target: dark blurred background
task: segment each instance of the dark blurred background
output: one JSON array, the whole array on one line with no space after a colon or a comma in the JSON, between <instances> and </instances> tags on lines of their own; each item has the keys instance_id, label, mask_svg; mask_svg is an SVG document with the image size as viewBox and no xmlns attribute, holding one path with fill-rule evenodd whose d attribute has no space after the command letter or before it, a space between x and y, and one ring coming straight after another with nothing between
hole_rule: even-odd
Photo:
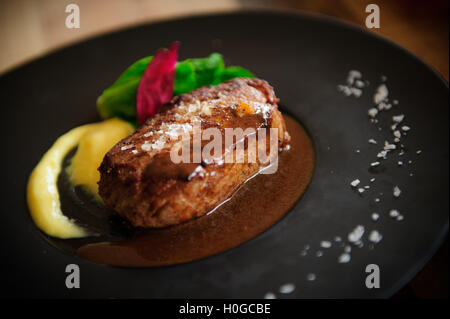
<instances>
[{"instance_id":1,"label":"dark blurred background","mask_svg":"<svg viewBox=\"0 0 450 319\"><path fill-rule=\"evenodd\" d=\"M449 71L449 0L372 0L368 1L356 0L170 0L0 0L0 73L4 72L40 55L83 39L122 28L144 23L189 15L219 12L231 12L250 9L289 10L330 16L350 22L365 28L364 22L367 15L365 9L368 4L373 3L380 6L381 29L371 29L371 32L377 32L387 37L413 52L424 60L436 70L448 81ZM448 237L443 246L423 270L404 288L393 298L448 298ZM65 24L66 14L65 9L69 3L75 3L80 7L81 25L80 29L66 29Z\"/></svg>"}]
</instances>

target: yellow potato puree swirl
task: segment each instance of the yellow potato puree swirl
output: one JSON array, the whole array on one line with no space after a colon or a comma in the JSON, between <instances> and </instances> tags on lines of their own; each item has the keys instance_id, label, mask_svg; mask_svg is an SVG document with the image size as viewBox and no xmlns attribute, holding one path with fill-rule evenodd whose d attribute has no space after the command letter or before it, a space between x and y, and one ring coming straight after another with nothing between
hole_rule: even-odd
<instances>
[{"instance_id":1,"label":"yellow potato puree swirl","mask_svg":"<svg viewBox=\"0 0 450 319\"><path fill-rule=\"evenodd\" d=\"M27 201L31 215L35 223L42 231L51 236L65 239L85 237L91 235L87 230L79 226L72 220L65 216L61 210L57 181L62 168L62 161L69 151L78 145L77 151L73 158L68 171L71 181L75 185L82 185L99 199L97 183L100 177L97 169L107 151L120 140L133 132L134 128L126 122L119 119L111 119L103 122L84 125L71 130L59 138L45 154L30 175L27 187Z\"/></svg>"}]
</instances>

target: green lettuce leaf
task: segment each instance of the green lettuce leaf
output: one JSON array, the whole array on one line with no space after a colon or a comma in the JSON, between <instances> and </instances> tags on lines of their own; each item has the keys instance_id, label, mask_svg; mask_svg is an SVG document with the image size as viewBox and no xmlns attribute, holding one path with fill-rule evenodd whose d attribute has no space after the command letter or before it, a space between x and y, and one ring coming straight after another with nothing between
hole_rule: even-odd
<instances>
[{"instance_id":1,"label":"green lettuce leaf","mask_svg":"<svg viewBox=\"0 0 450 319\"><path fill-rule=\"evenodd\" d=\"M178 95L190 92L202 86L211 85L216 85L225 81L238 77L254 77L251 72L239 66L234 66L226 67L222 55L218 53L214 53L204 58L191 58L177 63L175 71L174 95ZM97 108L99 113L102 118L119 117L136 125L136 96L138 87L142 76L153 57L149 56L139 60L126 69L110 87L104 90L102 94L97 101Z\"/></svg>"}]
</instances>

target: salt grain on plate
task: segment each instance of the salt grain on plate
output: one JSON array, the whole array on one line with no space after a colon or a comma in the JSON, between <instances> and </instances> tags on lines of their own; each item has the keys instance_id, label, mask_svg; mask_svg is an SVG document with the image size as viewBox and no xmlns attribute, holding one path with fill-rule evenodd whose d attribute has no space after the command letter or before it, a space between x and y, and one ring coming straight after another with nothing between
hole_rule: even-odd
<instances>
[{"instance_id":1,"label":"salt grain on plate","mask_svg":"<svg viewBox=\"0 0 450 319\"><path fill-rule=\"evenodd\" d=\"M375 178L371 178L370 181L370 182L374 182L376 179Z\"/></svg>"},{"instance_id":2,"label":"salt grain on plate","mask_svg":"<svg viewBox=\"0 0 450 319\"><path fill-rule=\"evenodd\" d=\"M398 123L402 122L405 116L403 115L405 114L399 114L401 115L393 116L392 119L393 121L397 123Z\"/></svg>"},{"instance_id":3,"label":"salt grain on plate","mask_svg":"<svg viewBox=\"0 0 450 319\"><path fill-rule=\"evenodd\" d=\"M409 131L411 128L410 127L405 125L406 126L402 126L401 129L405 132Z\"/></svg>"},{"instance_id":4,"label":"salt grain on plate","mask_svg":"<svg viewBox=\"0 0 450 319\"><path fill-rule=\"evenodd\" d=\"M316 252L316 257L320 257L323 256L323 252L319 250L319 251Z\"/></svg>"},{"instance_id":5,"label":"salt grain on plate","mask_svg":"<svg viewBox=\"0 0 450 319\"><path fill-rule=\"evenodd\" d=\"M351 183L350 183L352 187L355 187L359 185L360 184L360 180L358 179L353 180Z\"/></svg>"},{"instance_id":6,"label":"salt grain on plate","mask_svg":"<svg viewBox=\"0 0 450 319\"><path fill-rule=\"evenodd\" d=\"M287 283L289 284L285 284L280 287L279 292L283 294L288 294L292 293L295 289L295 285L291 283Z\"/></svg>"},{"instance_id":7,"label":"salt grain on plate","mask_svg":"<svg viewBox=\"0 0 450 319\"><path fill-rule=\"evenodd\" d=\"M368 110L368 115L373 118L378 114L378 109L374 108L372 108Z\"/></svg>"},{"instance_id":8,"label":"salt grain on plate","mask_svg":"<svg viewBox=\"0 0 450 319\"><path fill-rule=\"evenodd\" d=\"M276 299L276 295L274 293L270 292L269 292L264 295L264 299Z\"/></svg>"},{"instance_id":9,"label":"salt grain on plate","mask_svg":"<svg viewBox=\"0 0 450 319\"><path fill-rule=\"evenodd\" d=\"M396 149L396 145L395 144L391 144L387 141L385 141L384 150L394 150Z\"/></svg>"},{"instance_id":10,"label":"salt grain on plate","mask_svg":"<svg viewBox=\"0 0 450 319\"><path fill-rule=\"evenodd\" d=\"M373 102L376 104L378 104L382 102L388 98L389 92L386 85L385 84L381 84L377 89L376 92L373 97Z\"/></svg>"},{"instance_id":11,"label":"salt grain on plate","mask_svg":"<svg viewBox=\"0 0 450 319\"><path fill-rule=\"evenodd\" d=\"M321 241L320 246L323 248L330 248L332 245L330 241Z\"/></svg>"},{"instance_id":12,"label":"salt grain on plate","mask_svg":"<svg viewBox=\"0 0 450 319\"><path fill-rule=\"evenodd\" d=\"M379 198L375 198L374 201L378 203L379 201L380 203L380 199Z\"/></svg>"},{"instance_id":13,"label":"salt grain on plate","mask_svg":"<svg viewBox=\"0 0 450 319\"><path fill-rule=\"evenodd\" d=\"M373 230L369 235L369 240L374 243L379 243L381 241L383 237L377 230Z\"/></svg>"},{"instance_id":14,"label":"salt grain on plate","mask_svg":"<svg viewBox=\"0 0 450 319\"><path fill-rule=\"evenodd\" d=\"M306 277L307 281L314 281L316 279L316 275L313 273L308 273Z\"/></svg>"},{"instance_id":15,"label":"salt grain on plate","mask_svg":"<svg viewBox=\"0 0 450 319\"><path fill-rule=\"evenodd\" d=\"M380 217L378 213L372 213L371 217L373 221L377 221L379 218Z\"/></svg>"},{"instance_id":16,"label":"salt grain on plate","mask_svg":"<svg viewBox=\"0 0 450 319\"><path fill-rule=\"evenodd\" d=\"M361 194L365 192L365 189L363 188L358 188L358 192Z\"/></svg>"},{"instance_id":17,"label":"salt grain on plate","mask_svg":"<svg viewBox=\"0 0 450 319\"><path fill-rule=\"evenodd\" d=\"M341 254L338 258L338 262L341 263L346 263L350 262L351 258L349 254L348 253L345 253Z\"/></svg>"},{"instance_id":18,"label":"salt grain on plate","mask_svg":"<svg viewBox=\"0 0 450 319\"><path fill-rule=\"evenodd\" d=\"M390 217L395 218L399 216L400 214L398 210L396 209L392 209L391 211L390 209L389 215Z\"/></svg>"},{"instance_id":19,"label":"salt grain on plate","mask_svg":"<svg viewBox=\"0 0 450 319\"><path fill-rule=\"evenodd\" d=\"M352 249L351 250L351 246L348 245L344 247L344 252L346 253L350 253Z\"/></svg>"},{"instance_id":20,"label":"salt grain on plate","mask_svg":"<svg viewBox=\"0 0 450 319\"><path fill-rule=\"evenodd\" d=\"M375 167L381 164L380 163L380 162L377 161L370 164L371 167Z\"/></svg>"},{"instance_id":21,"label":"salt grain on plate","mask_svg":"<svg viewBox=\"0 0 450 319\"><path fill-rule=\"evenodd\" d=\"M342 237L336 236L334 239L335 242L341 242L342 239L340 238Z\"/></svg>"},{"instance_id":22,"label":"salt grain on plate","mask_svg":"<svg viewBox=\"0 0 450 319\"><path fill-rule=\"evenodd\" d=\"M401 221L405 218L404 217L403 215L399 215L399 217L398 215L396 219L398 220L396 221Z\"/></svg>"},{"instance_id":23,"label":"salt grain on plate","mask_svg":"<svg viewBox=\"0 0 450 319\"><path fill-rule=\"evenodd\" d=\"M399 130L395 130L393 133L394 136L398 138L401 138L401 132Z\"/></svg>"},{"instance_id":24,"label":"salt grain on plate","mask_svg":"<svg viewBox=\"0 0 450 319\"><path fill-rule=\"evenodd\" d=\"M367 141L371 144L377 144L376 140L372 139L370 139Z\"/></svg>"},{"instance_id":25,"label":"salt grain on plate","mask_svg":"<svg viewBox=\"0 0 450 319\"><path fill-rule=\"evenodd\" d=\"M393 196L397 198L401 195L401 191L399 187L397 186L396 185L393 189Z\"/></svg>"},{"instance_id":26,"label":"salt grain on plate","mask_svg":"<svg viewBox=\"0 0 450 319\"><path fill-rule=\"evenodd\" d=\"M348 234L348 238L349 242L354 243L358 242L361 238L363 235L365 230L364 227L365 226L359 225L357 226L356 226L354 230Z\"/></svg>"},{"instance_id":27,"label":"salt grain on plate","mask_svg":"<svg viewBox=\"0 0 450 319\"><path fill-rule=\"evenodd\" d=\"M403 162L402 161L398 161L398 166L402 166L403 164Z\"/></svg>"},{"instance_id":28,"label":"salt grain on plate","mask_svg":"<svg viewBox=\"0 0 450 319\"><path fill-rule=\"evenodd\" d=\"M422 153L422 151L421 150L417 150L417 152L416 152L418 155Z\"/></svg>"},{"instance_id":29,"label":"salt grain on plate","mask_svg":"<svg viewBox=\"0 0 450 319\"><path fill-rule=\"evenodd\" d=\"M347 81L346 81L349 86L353 85L355 81L361 79L362 75L362 73L360 71L356 70L350 70L347 77Z\"/></svg>"},{"instance_id":30,"label":"salt grain on plate","mask_svg":"<svg viewBox=\"0 0 450 319\"><path fill-rule=\"evenodd\" d=\"M386 150L384 150L380 152L377 154L378 159L379 158L381 158L386 159L386 158L388 151Z\"/></svg>"}]
</instances>

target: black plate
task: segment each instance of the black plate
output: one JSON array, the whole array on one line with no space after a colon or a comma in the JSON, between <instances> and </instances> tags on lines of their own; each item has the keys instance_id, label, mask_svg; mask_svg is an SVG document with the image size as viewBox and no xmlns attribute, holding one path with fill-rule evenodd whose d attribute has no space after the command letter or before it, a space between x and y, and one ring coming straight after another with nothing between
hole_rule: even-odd
<instances>
[{"instance_id":1,"label":"black plate","mask_svg":"<svg viewBox=\"0 0 450 319\"><path fill-rule=\"evenodd\" d=\"M146 25L106 35L75 45L34 61L0 78L0 99L2 106L2 206L1 239L2 293L8 296L59 297L262 297L269 291L277 292L281 284L294 282L297 290L284 297L388 297L415 275L437 249L448 227L448 86L433 70L412 54L386 40L349 25L327 19L299 15L258 12L197 17ZM317 166L311 185L302 199L284 219L262 235L239 247L213 257L182 265L149 269L127 269L98 265L61 251L49 244L30 219L25 200L25 185L31 170L56 138L73 127L98 120L95 107L96 98L131 62L175 41L181 41L181 58L206 56L213 51L223 52L228 64L244 65L274 86L284 109L302 121L313 138L317 153ZM391 155L376 172L368 172L369 163L374 161L379 147L366 143L369 138L393 140L388 121L391 116L403 112L412 130L403 140L407 150L402 168L396 167L397 154ZM391 97L400 101L399 105L379 116L380 124L370 124L367 114L375 88L382 74L386 76ZM336 261L344 249L336 243L329 249L319 248L320 240L332 240L336 235L344 238L357 224L366 225L363 248L353 247L351 263L341 264ZM358 69L371 84L359 99L345 96L336 89L351 69ZM69 290L65 286L65 266L72 262L81 267L81 288ZM381 272L381 289L367 289L365 285L365 266L372 263L379 265ZM378 180L361 197L348 186L351 180L359 177L365 184L372 175ZM372 229L380 230L384 239L373 249L369 248L367 233ZM388 209L398 208L406 218L400 223L388 217ZM399 185L403 192L399 200L392 197L392 185ZM370 218L372 211L379 211L381 218L376 224ZM309 253L302 258L301 253L305 245L310 245ZM308 273L316 273L316 281L305 280ZM378 204L373 200L381 192L385 193ZM323 257L316 257L316 250L323 250ZM414 152L418 149L424 152L419 156Z\"/></svg>"}]
</instances>

